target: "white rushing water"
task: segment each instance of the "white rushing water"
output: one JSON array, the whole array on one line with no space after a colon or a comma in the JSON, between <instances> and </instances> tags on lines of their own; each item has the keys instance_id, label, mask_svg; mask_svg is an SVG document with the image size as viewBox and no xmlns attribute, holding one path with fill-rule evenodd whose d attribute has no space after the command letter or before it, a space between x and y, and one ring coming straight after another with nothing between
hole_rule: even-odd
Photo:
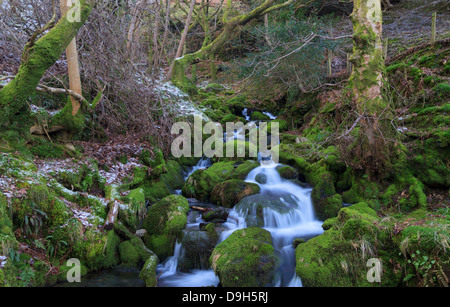
<instances>
[{"instance_id":1,"label":"white rushing water","mask_svg":"<svg viewBox=\"0 0 450 307\"><path fill-rule=\"evenodd\" d=\"M278 199L290 209L286 211L268 206L263 209L263 228L267 230L271 233L274 247L277 252L280 259L279 269L273 282L273 286L281 286L285 287L296 286L301 286L301 281L295 273L295 251L292 244L295 239L299 238L306 239L321 234L323 231L321 221L317 220L315 216L311 199L311 189L302 187L294 182L281 178L276 168L278 164L273 163L263 165L251 171L247 176L246 181L258 184L261 189L260 194L274 200ZM262 175L266 179L265 183L258 183L255 178ZM238 212L244 218L252 211ZM240 210L240 208L235 208L235 210Z\"/></svg>"}]
</instances>

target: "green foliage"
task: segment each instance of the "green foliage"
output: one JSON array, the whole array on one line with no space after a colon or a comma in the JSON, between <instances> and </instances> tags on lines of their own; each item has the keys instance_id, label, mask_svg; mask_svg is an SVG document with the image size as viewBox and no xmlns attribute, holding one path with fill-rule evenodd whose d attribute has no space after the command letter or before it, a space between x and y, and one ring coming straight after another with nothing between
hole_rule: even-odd
<instances>
[{"instance_id":1,"label":"green foliage","mask_svg":"<svg viewBox=\"0 0 450 307\"><path fill-rule=\"evenodd\" d=\"M269 87L273 88L276 84L280 83L282 87L292 91L317 87L325 80L327 70L324 64L324 60L327 49L335 49L341 42L317 38L313 39L311 43L303 45L311 33L325 36L329 36L327 29L331 27L334 21L332 18L323 16L319 18L313 15L307 17L296 11L294 7L289 7L269 14L269 25L267 29L261 24L246 28L253 40L253 44L247 44L241 47L246 51L245 57L238 58L234 64L239 70L238 77L246 78L252 75L252 80L257 83L269 78L270 82ZM292 43L298 40L297 44Z\"/></svg>"}]
</instances>

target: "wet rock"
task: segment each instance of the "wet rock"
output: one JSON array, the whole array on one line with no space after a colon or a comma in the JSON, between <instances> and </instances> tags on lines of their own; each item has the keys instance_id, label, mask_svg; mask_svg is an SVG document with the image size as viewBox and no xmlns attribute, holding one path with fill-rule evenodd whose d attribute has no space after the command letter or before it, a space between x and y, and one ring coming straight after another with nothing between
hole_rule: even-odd
<instances>
[{"instance_id":1,"label":"wet rock","mask_svg":"<svg viewBox=\"0 0 450 307\"><path fill-rule=\"evenodd\" d=\"M240 229L235 231L230 236L215 247L211 255L210 260L213 268L221 283L225 287L262 287L268 284L273 278L277 262L272 245L272 240L270 232L261 228L255 227Z\"/></svg>"},{"instance_id":2,"label":"wet rock","mask_svg":"<svg viewBox=\"0 0 450 307\"><path fill-rule=\"evenodd\" d=\"M215 186L211 193L211 201L216 204L229 208L231 208L236 204L243 198L247 196L259 193L260 188L257 184L245 182L245 181L237 179L232 179L220 183Z\"/></svg>"}]
</instances>

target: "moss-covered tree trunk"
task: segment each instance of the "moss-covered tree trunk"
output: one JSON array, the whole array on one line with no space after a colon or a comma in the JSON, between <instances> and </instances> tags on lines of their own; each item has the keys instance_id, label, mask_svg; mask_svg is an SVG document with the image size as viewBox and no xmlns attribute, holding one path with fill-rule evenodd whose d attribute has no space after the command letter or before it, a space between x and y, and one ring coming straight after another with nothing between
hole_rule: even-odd
<instances>
[{"instance_id":1,"label":"moss-covered tree trunk","mask_svg":"<svg viewBox=\"0 0 450 307\"><path fill-rule=\"evenodd\" d=\"M353 24L353 53L352 58L353 70L349 81L352 88L353 100L356 106L356 110L360 117L360 129L355 153L359 159L358 163L363 167L368 175L374 177L384 173L390 164L392 150L391 145L395 135L391 122L393 113L384 93L385 89L383 48L382 41L382 17L380 0L354 0L354 9L351 17Z\"/></svg>"},{"instance_id":2,"label":"moss-covered tree trunk","mask_svg":"<svg viewBox=\"0 0 450 307\"><path fill-rule=\"evenodd\" d=\"M80 0L79 5L79 11L72 15L72 9L60 19L56 25L37 41L28 42L24 49L19 70L15 78L4 87L0 92L0 129L26 131L31 124L29 123L29 115L30 111L27 105L27 100L31 94L35 91L38 84L47 69L50 67L59 59L66 48L75 36L90 14L92 8L89 0Z\"/></svg>"}]
</instances>

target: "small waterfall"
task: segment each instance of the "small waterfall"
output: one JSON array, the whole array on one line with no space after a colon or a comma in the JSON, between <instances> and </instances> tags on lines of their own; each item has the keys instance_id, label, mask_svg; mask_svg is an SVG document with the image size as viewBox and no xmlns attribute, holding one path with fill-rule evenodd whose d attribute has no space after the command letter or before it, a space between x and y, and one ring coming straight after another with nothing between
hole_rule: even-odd
<instances>
[{"instance_id":1,"label":"small waterfall","mask_svg":"<svg viewBox=\"0 0 450 307\"><path fill-rule=\"evenodd\" d=\"M184 255L184 251L181 242L176 242L174 250L174 255L166 259L166 260L163 264L159 264L157 267L157 271L161 278L167 277L176 274L179 259L183 257Z\"/></svg>"},{"instance_id":2,"label":"small waterfall","mask_svg":"<svg viewBox=\"0 0 450 307\"><path fill-rule=\"evenodd\" d=\"M276 168L279 164L269 163L254 169L247 176L246 181L258 184L261 189L259 198L254 202L254 206L261 206L260 199L267 199L262 208L262 227L271 233L274 247L279 257L280 261L278 271L273 281L273 286L286 287L290 287L301 286L301 280L295 273L295 250L292 244L295 238L301 238L306 239L323 233L322 222L317 220L315 216L310 196L311 189L304 188L288 180L281 178ZM255 217L257 208L252 206L252 201L248 202L242 202L235 207L229 215L235 214L239 220L255 221ZM242 222L237 224L236 229L248 226ZM265 205L272 202L274 206ZM234 230L230 230L227 234L228 236ZM256 180L262 176L264 180Z\"/></svg>"}]
</instances>

